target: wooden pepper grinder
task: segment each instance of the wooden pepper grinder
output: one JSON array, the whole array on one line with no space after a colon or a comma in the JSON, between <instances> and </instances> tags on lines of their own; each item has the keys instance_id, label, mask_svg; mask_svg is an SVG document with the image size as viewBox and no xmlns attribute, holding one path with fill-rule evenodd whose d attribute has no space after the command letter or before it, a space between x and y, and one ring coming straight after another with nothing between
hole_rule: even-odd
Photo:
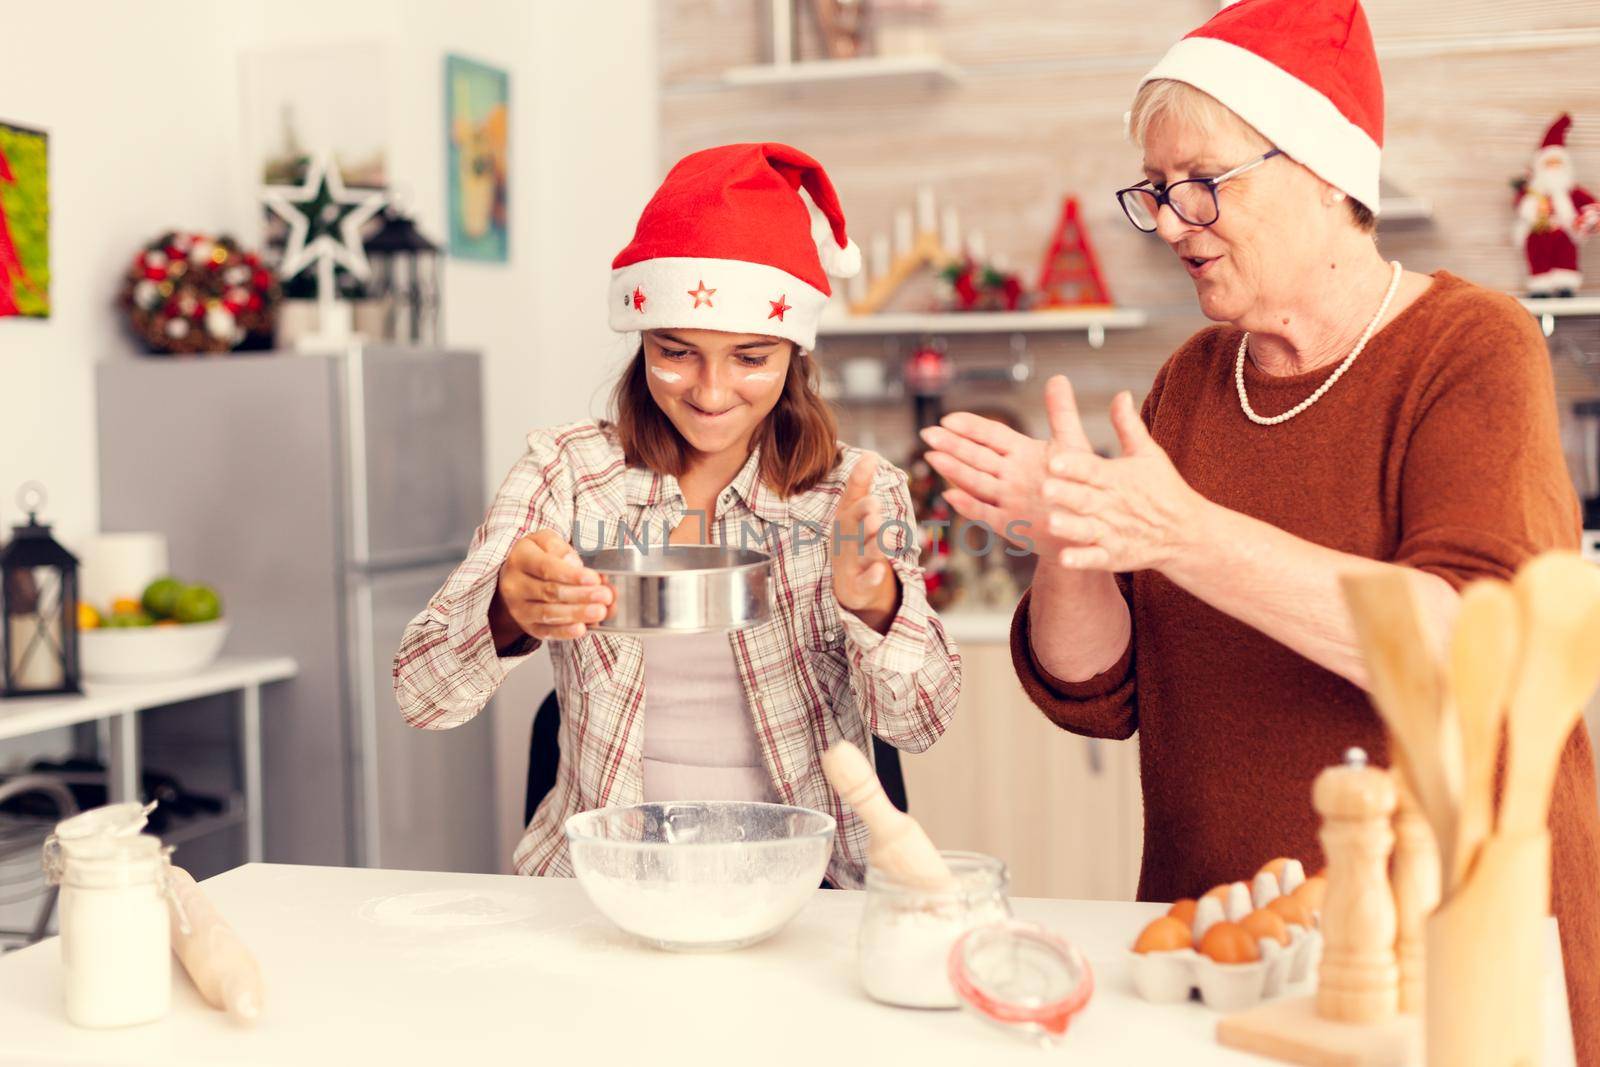
<instances>
[{"instance_id":1,"label":"wooden pepper grinder","mask_svg":"<svg viewBox=\"0 0 1600 1067\"><path fill-rule=\"evenodd\" d=\"M1398 1009L1399 979L1395 950L1397 926L1395 899L1388 880L1388 864L1395 837L1391 822L1397 801L1394 780L1386 770L1369 766L1364 750L1351 748L1342 763L1323 770L1314 783L1313 803L1324 822L1319 836L1328 862L1328 882L1321 927L1325 943L1316 1001L1317 1014L1326 1019L1355 1023L1375 1023L1394 1017Z\"/></svg>"},{"instance_id":2,"label":"wooden pepper grinder","mask_svg":"<svg viewBox=\"0 0 1600 1067\"><path fill-rule=\"evenodd\" d=\"M1270 1000L1220 1021L1217 1033L1222 1044L1309 1067L1418 1067L1423 1062L1422 1019L1398 1013L1400 980L1396 948L1397 920L1396 893L1389 881L1389 859L1397 837L1392 821L1397 803L1396 781L1387 770L1368 766L1364 751L1350 748L1342 763L1326 768L1313 783L1313 805L1322 818L1320 838L1329 865L1321 923L1324 949L1315 996ZM1409 864L1426 862L1412 853L1401 856L1402 875ZM1409 888L1401 894L1409 910L1416 896ZM1409 846L1416 847L1406 828L1401 829Z\"/></svg>"},{"instance_id":3,"label":"wooden pepper grinder","mask_svg":"<svg viewBox=\"0 0 1600 1067\"><path fill-rule=\"evenodd\" d=\"M1395 775L1398 805L1394 821L1396 840L1391 876L1398 924L1397 954L1400 980L1400 1010L1407 1015L1424 1014L1426 961L1425 932L1427 920L1439 903L1441 896L1441 871L1439 851L1431 828L1416 799L1400 775Z\"/></svg>"}]
</instances>

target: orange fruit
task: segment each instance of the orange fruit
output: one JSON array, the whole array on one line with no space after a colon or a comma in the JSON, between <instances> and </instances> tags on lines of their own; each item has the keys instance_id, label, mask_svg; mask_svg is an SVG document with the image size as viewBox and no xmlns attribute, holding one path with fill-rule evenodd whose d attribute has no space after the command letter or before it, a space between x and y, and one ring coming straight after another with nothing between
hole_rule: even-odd
<instances>
[{"instance_id":1,"label":"orange fruit","mask_svg":"<svg viewBox=\"0 0 1600 1067\"><path fill-rule=\"evenodd\" d=\"M1265 907L1250 913L1238 924L1258 940L1275 940L1282 945L1289 945L1290 937L1285 920L1277 913Z\"/></svg>"},{"instance_id":2,"label":"orange fruit","mask_svg":"<svg viewBox=\"0 0 1600 1067\"><path fill-rule=\"evenodd\" d=\"M77 607L77 625L80 630L93 629L100 627L102 623L101 615L93 605L80 602Z\"/></svg>"},{"instance_id":3,"label":"orange fruit","mask_svg":"<svg viewBox=\"0 0 1600 1067\"><path fill-rule=\"evenodd\" d=\"M144 611L140 599L128 597L118 597L112 603L112 615L130 615Z\"/></svg>"},{"instance_id":4,"label":"orange fruit","mask_svg":"<svg viewBox=\"0 0 1600 1067\"><path fill-rule=\"evenodd\" d=\"M1185 898L1175 902L1168 911L1168 916L1178 919L1187 926L1192 928L1198 901L1191 898Z\"/></svg>"},{"instance_id":5,"label":"orange fruit","mask_svg":"<svg viewBox=\"0 0 1600 1067\"><path fill-rule=\"evenodd\" d=\"M1184 922L1169 915L1158 918L1149 924L1140 934L1134 946L1134 951L1140 953L1173 951L1191 947L1192 940L1189 928Z\"/></svg>"},{"instance_id":6,"label":"orange fruit","mask_svg":"<svg viewBox=\"0 0 1600 1067\"><path fill-rule=\"evenodd\" d=\"M1207 930L1200 946L1200 952L1219 963L1227 964L1250 963L1259 960L1260 953L1256 938L1241 925L1229 922L1220 922L1213 925Z\"/></svg>"}]
</instances>

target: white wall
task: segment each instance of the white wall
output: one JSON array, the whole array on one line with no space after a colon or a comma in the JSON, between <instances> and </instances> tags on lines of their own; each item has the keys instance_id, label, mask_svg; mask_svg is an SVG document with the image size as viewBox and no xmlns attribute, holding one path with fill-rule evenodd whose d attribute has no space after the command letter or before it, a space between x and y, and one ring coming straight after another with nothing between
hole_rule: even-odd
<instances>
[{"instance_id":1,"label":"white wall","mask_svg":"<svg viewBox=\"0 0 1600 1067\"><path fill-rule=\"evenodd\" d=\"M92 364L104 353L130 351L112 305L123 268L135 249L164 225L216 228L228 219L228 187L218 179L228 165L231 93L183 92L180 106L164 106L154 78L175 68L156 56L182 56L182 77L193 84L228 86L231 73L217 42L221 29L216 7L194 4L184 17L152 19L139 5L97 4L87 18L84 4L39 4L8 13L0 37L0 118L50 132L52 316L49 320L0 319L0 521L14 522L17 484L32 478L47 484L49 513L65 536L74 539L94 530L97 518Z\"/></svg>"},{"instance_id":2,"label":"white wall","mask_svg":"<svg viewBox=\"0 0 1600 1067\"><path fill-rule=\"evenodd\" d=\"M0 118L51 131L53 317L46 322L0 320L0 521L13 522L15 487L29 478L48 484L51 515L69 543L97 529L93 363L133 354L112 305L122 265L139 243L166 226L229 230L254 243L259 219L239 131L241 54L265 48L379 41L387 51L387 128L391 182L407 191L424 230L443 235L442 56L453 51L510 70L513 103L510 262L500 265L449 260L444 281L447 340L485 352L487 481L494 487L520 452L527 429L597 414L615 348L605 320L608 261L627 240L640 209L659 178L655 4L648 0L577 4L516 0L250 0L175 4L153 19L142 5L76 2L37 5L9 15L0 38ZM548 666L540 663L509 685L496 709L500 830L507 853L520 828L529 721L548 686ZM160 89L163 76L208 89Z\"/></svg>"}]
</instances>

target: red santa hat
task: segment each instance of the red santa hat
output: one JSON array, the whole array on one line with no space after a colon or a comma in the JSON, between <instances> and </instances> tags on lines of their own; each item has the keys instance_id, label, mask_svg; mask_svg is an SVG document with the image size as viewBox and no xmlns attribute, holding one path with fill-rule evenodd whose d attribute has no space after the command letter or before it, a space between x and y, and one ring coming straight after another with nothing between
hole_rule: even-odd
<instances>
[{"instance_id":1,"label":"red santa hat","mask_svg":"<svg viewBox=\"0 0 1600 1067\"><path fill-rule=\"evenodd\" d=\"M1383 87L1370 27L1359 0L1236 0L1173 46L1143 80L1168 79L1184 82L1214 97L1291 157L1374 212L1379 211L1379 169L1383 130Z\"/></svg>"},{"instance_id":2,"label":"red santa hat","mask_svg":"<svg viewBox=\"0 0 1600 1067\"><path fill-rule=\"evenodd\" d=\"M819 317L831 293L828 274L847 279L861 269L860 251L848 238L838 196L819 162L787 144L762 143L727 145L690 154L673 167L640 216L633 240L615 257L610 285L610 326L620 332L677 328L694 328L784 337L808 351L814 346ZM803 188L820 215L816 220L800 192Z\"/></svg>"},{"instance_id":3,"label":"red santa hat","mask_svg":"<svg viewBox=\"0 0 1600 1067\"><path fill-rule=\"evenodd\" d=\"M1565 151L1567 134L1572 124L1572 119L1569 113L1562 113L1548 129L1541 143L1541 150L1558 149Z\"/></svg>"}]
</instances>

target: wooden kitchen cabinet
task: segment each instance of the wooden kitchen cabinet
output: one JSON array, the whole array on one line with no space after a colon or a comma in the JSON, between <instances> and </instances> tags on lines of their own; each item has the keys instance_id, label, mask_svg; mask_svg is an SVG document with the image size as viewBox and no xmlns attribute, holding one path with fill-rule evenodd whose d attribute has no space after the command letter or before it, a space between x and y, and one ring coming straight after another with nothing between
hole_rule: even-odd
<instances>
[{"instance_id":1,"label":"wooden kitchen cabinet","mask_svg":"<svg viewBox=\"0 0 1600 1067\"><path fill-rule=\"evenodd\" d=\"M1015 676L1006 643L962 643L964 682L957 714L943 738L927 753L903 757L910 809L941 848L974 850L1002 858L1011 870L1013 895L1076 899L1133 900L1143 839L1137 741L1099 741L1076 736L1056 727L1028 700Z\"/></svg>"}]
</instances>

